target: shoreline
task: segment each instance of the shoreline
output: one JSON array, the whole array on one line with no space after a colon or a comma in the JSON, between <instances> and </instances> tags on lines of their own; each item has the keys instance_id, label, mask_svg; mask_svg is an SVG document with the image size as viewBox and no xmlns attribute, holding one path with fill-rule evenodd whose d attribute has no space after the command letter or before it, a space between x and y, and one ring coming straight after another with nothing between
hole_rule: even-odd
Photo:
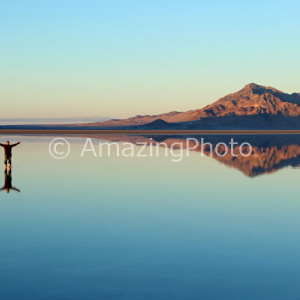
<instances>
[{"instance_id":1,"label":"shoreline","mask_svg":"<svg viewBox=\"0 0 300 300\"><path fill-rule=\"evenodd\" d=\"M59 135L61 134L65 135L66 134L104 134L111 135L115 134L126 135L154 135L191 135L212 134L210 135L221 134L227 135L231 134L250 135L282 134L300 134L300 130L70 130L47 130L13 129L0 129L0 135L5 135L10 134L14 135L23 134L32 134L36 135L51 134Z\"/></svg>"}]
</instances>

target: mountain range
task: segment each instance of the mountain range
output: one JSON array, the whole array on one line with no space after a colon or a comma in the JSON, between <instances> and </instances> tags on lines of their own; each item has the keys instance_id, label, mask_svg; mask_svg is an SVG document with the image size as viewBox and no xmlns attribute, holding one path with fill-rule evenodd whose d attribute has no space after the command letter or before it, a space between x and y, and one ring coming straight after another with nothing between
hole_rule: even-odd
<instances>
[{"instance_id":1,"label":"mountain range","mask_svg":"<svg viewBox=\"0 0 300 300\"><path fill-rule=\"evenodd\" d=\"M300 130L300 93L288 94L271 87L267 87L252 83L247 85L239 91L225 96L213 103L203 108L182 112L174 111L167 113L155 115L139 115L125 119L107 119L98 117L84 118L80 123L80 118L76 118L67 120L48 120L41 122L41 119L35 120L14 120L14 122L7 122L2 122L0 129L17 129L42 130L46 129L59 130L81 130L85 129L92 130L174 130L280 130Z\"/></svg>"},{"instance_id":2,"label":"mountain range","mask_svg":"<svg viewBox=\"0 0 300 300\"><path fill-rule=\"evenodd\" d=\"M300 129L300 93L288 94L271 87L267 87L252 83L247 85L238 92L230 94L203 108L184 112L172 111L172 112L156 115L139 115L125 119L112 119L108 121L76 125L109 129L187 129Z\"/></svg>"}]
</instances>

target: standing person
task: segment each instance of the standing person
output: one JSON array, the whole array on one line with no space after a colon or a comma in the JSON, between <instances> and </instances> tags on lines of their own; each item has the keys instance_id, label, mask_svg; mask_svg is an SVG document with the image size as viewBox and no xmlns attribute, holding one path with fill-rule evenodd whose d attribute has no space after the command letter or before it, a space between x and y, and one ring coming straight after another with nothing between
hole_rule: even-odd
<instances>
[{"instance_id":1,"label":"standing person","mask_svg":"<svg viewBox=\"0 0 300 300\"><path fill-rule=\"evenodd\" d=\"M4 166L5 164L5 170L7 170L7 162L9 163L9 167L11 170L11 164L12 152L12 148L20 144L20 142L14 144L10 144L9 140L8 142L7 140L6 144L1 144L0 142L0 147L1 145L4 149L5 153Z\"/></svg>"}]
</instances>

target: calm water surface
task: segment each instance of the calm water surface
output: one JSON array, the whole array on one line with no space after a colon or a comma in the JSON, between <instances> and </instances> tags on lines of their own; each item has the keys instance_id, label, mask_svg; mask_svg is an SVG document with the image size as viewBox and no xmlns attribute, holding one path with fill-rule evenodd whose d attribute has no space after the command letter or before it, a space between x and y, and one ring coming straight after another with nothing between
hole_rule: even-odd
<instances>
[{"instance_id":1,"label":"calm water surface","mask_svg":"<svg viewBox=\"0 0 300 300\"><path fill-rule=\"evenodd\" d=\"M300 146L299 136L271 138L250 137L256 143L253 154L249 160L234 160L230 157L219 159L195 151L178 163L173 163L170 157L137 158L133 157L95 157L89 152L81 159L80 155L86 137L66 137L71 145L71 154L63 160L57 160L49 155L48 146L53 137L11 136L1 136L1 141L23 142L13 152L12 185L21 191L0 191L0 299L218 299L299 299L300 291L300 221L299 182ZM2 168L0 180L4 182L5 176ZM93 140L96 146L103 138Z\"/></svg>"}]
</instances>

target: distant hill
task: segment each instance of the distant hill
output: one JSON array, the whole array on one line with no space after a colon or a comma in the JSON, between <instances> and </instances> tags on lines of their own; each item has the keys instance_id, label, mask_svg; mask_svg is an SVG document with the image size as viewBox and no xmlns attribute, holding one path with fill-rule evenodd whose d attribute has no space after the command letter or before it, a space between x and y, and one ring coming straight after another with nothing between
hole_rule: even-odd
<instances>
[{"instance_id":1,"label":"distant hill","mask_svg":"<svg viewBox=\"0 0 300 300\"><path fill-rule=\"evenodd\" d=\"M74 124L92 122L101 122L109 120L111 118L96 116L92 116L88 117L82 116L84 117L71 117L49 118L0 118L0 125L31 125L36 124L34 125L41 124L45 125L48 124L68 124L72 123Z\"/></svg>"},{"instance_id":2,"label":"distant hill","mask_svg":"<svg viewBox=\"0 0 300 300\"><path fill-rule=\"evenodd\" d=\"M175 123L178 125L171 127L178 129L296 129L300 129L300 93L288 94L271 87L267 87L251 83L236 93L230 94L207 106L201 109L192 110L185 112L181 112L173 111L168 113L157 115L140 115L126 119L113 119L103 122L91 123L87 126L103 128L127 128L131 127L137 129L160 119L160 123L156 124L155 128L165 129L170 127L170 123Z\"/></svg>"}]
</instances>

